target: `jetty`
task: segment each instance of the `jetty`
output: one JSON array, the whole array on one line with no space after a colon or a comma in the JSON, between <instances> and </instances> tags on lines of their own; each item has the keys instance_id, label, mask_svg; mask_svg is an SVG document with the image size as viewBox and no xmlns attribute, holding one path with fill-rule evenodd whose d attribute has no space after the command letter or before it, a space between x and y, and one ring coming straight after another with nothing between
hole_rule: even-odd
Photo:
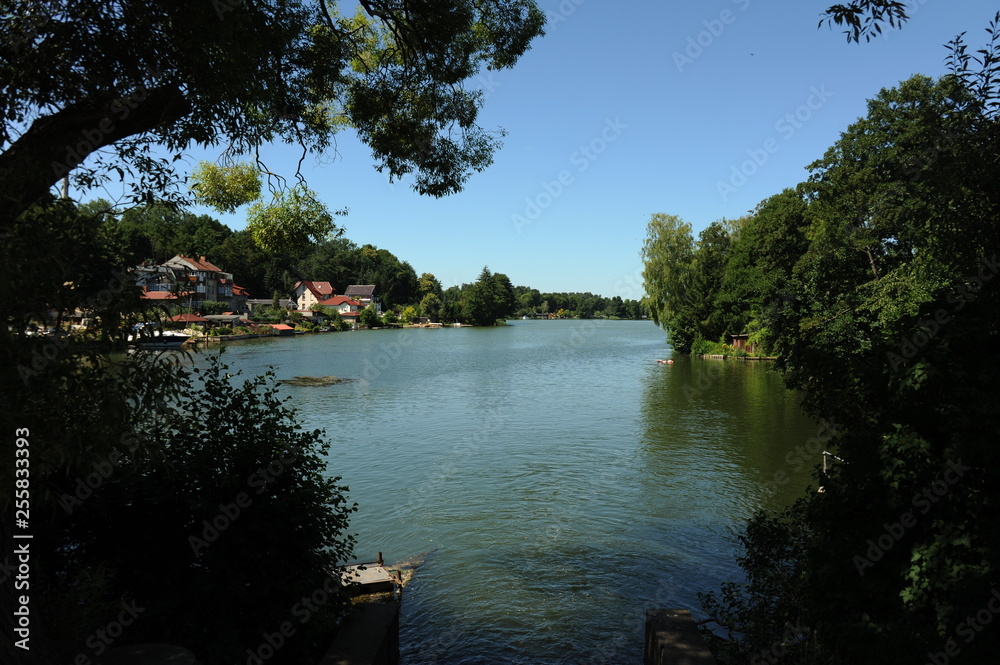
<instances>
[{"instance_id":1,"label":"jetty","mask_svg":"<svg viewBox=\"0 0 1000 665\"><path fill-rule=\"evenodd\" d=\"M404 584L402 571L389 569L385 566L382 553L378 552L376 562L349 565L344 567L344 579L352 583L350 590L352 597L382 594L394 594L401 593Z\"/></svg>"}]
</instances>

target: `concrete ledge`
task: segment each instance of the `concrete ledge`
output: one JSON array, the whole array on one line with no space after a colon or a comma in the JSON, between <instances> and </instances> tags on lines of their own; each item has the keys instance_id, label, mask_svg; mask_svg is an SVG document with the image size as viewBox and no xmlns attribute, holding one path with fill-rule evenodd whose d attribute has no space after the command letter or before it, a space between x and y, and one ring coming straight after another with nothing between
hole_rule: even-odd
<instances>
[{"instance_id":1,"label":"concrete ledge","mask_svg":"<svg viewBox=\"0 0 1000 665\"><path fill-rule=\"evenodd\" d=\"M716 665L716 661L704 642L688 610L684 609L664 610L651 609L646 611L644 665Z\"/></svg>"},{"instance_id":2,"label":"concrete ledge","mask_svg":"<svg viewBox=\"0 0 1000 665\"><path fill-rule=\"evenodd\" d=\"M382 603L358 603L352 612L344 621L320 665L397 665L399 658L399 625L400 603L396 601Z\"/></svg>"}]
</instances>

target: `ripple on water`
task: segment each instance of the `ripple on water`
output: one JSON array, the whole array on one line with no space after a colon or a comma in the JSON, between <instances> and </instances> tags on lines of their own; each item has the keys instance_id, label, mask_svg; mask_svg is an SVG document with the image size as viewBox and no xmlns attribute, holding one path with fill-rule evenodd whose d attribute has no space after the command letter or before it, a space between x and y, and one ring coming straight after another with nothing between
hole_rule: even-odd
<instances>
[{"instance_id":1,"label":"ripple on water","mask_svg":"<svg viewBox=\"0 0 1000 665\"><path fill-rule=\"evenodd\" d=\"M263 343L228 354L249 374L274 364L280 377L302 375L356 378L355 382L317 388L282 387L307 428L325 428L331 441L330 472L342 476L359 508L352 522L360 560L371 560L378 550L391 562L433 550L405 592L401 637L403 663L523 665L590 662L596 653L610 662L641 662L643 614L647 607L698 607L697 594L738 575L728 530L760 503L763 483L781 469L804 487L808 473L795 474L783 461L786 452L815 434L816 426L800 416L777 376L752 363L711 364L686 358L669 367L654 361L669 354L660 331L647 322L529 321L498 329L402 330L309 336Z\"/></svg>"}]
</instances>

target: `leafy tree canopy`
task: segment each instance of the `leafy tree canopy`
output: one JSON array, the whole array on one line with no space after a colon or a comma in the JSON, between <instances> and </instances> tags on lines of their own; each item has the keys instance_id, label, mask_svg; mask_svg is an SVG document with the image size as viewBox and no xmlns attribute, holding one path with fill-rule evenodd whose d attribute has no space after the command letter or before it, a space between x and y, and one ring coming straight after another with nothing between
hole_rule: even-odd
<instances>
[{"instance_id":1,"label":"leafy tree canopy","mask_svg":"<svg viewBox=\"0 0 1000 665\"><path fill-rule=\"evenodd\" d=\"M85 0L14 0L5 4L0 20L0 231L70 171L80 187L104 184L115 174L134 183L133 200L164 196L178 180L172 165L190 145L226 146L226 156L258 155L261 146L273 140L295 143L305 151L321 152L330 148L337 130L349 125L371 149L378 168L396 179L413 173L415 190L438 197L458 191L472 172L486 168L499 141L475 123L483 94L461 86L481 68L510 68L542 31L545 16L532 0L483 3L461 0L409 3L364 0L355 16L341 16L335 3L324 0L243 2L188 0L160 0L139 4L122 0L96 3ZM166 148L167 157L153 151L154 145Z\"/></svg>"}]
</instances>

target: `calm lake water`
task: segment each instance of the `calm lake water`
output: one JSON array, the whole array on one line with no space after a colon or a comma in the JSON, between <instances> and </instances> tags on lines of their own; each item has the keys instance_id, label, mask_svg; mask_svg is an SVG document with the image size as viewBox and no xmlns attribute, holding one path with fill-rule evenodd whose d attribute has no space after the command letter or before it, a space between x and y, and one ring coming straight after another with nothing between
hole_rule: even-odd
<instances>
[{"instance_id":1,"label":"calm lake water","mask_svg":"<svg viewBox=\"0 0 1000 665\"><path fill-rule=\"evenodd\" d=\"M779 508L795 499L811 481L809 470L820 456L805 454L808 439L817 436L817 425L800 414L797 400L766 363L680 359L671 367L655 361L670 356L663 332L647 321L517 321L496 329L417 329L352 332L232 344L224 355L231 366L254 374L273 364L279 377L334 375L358 380L323 388L285 386L307 428L325 428L332 441L330 472L341 477L360 507L353 520L359 561L373 560L379 550L389 563L427 554L404 597L401 636L403 662L472 664L641 663L644 610L655 607L699 609L697 594L739 576L730 530L759 506Z\"/></svg>"}]
</instances>

